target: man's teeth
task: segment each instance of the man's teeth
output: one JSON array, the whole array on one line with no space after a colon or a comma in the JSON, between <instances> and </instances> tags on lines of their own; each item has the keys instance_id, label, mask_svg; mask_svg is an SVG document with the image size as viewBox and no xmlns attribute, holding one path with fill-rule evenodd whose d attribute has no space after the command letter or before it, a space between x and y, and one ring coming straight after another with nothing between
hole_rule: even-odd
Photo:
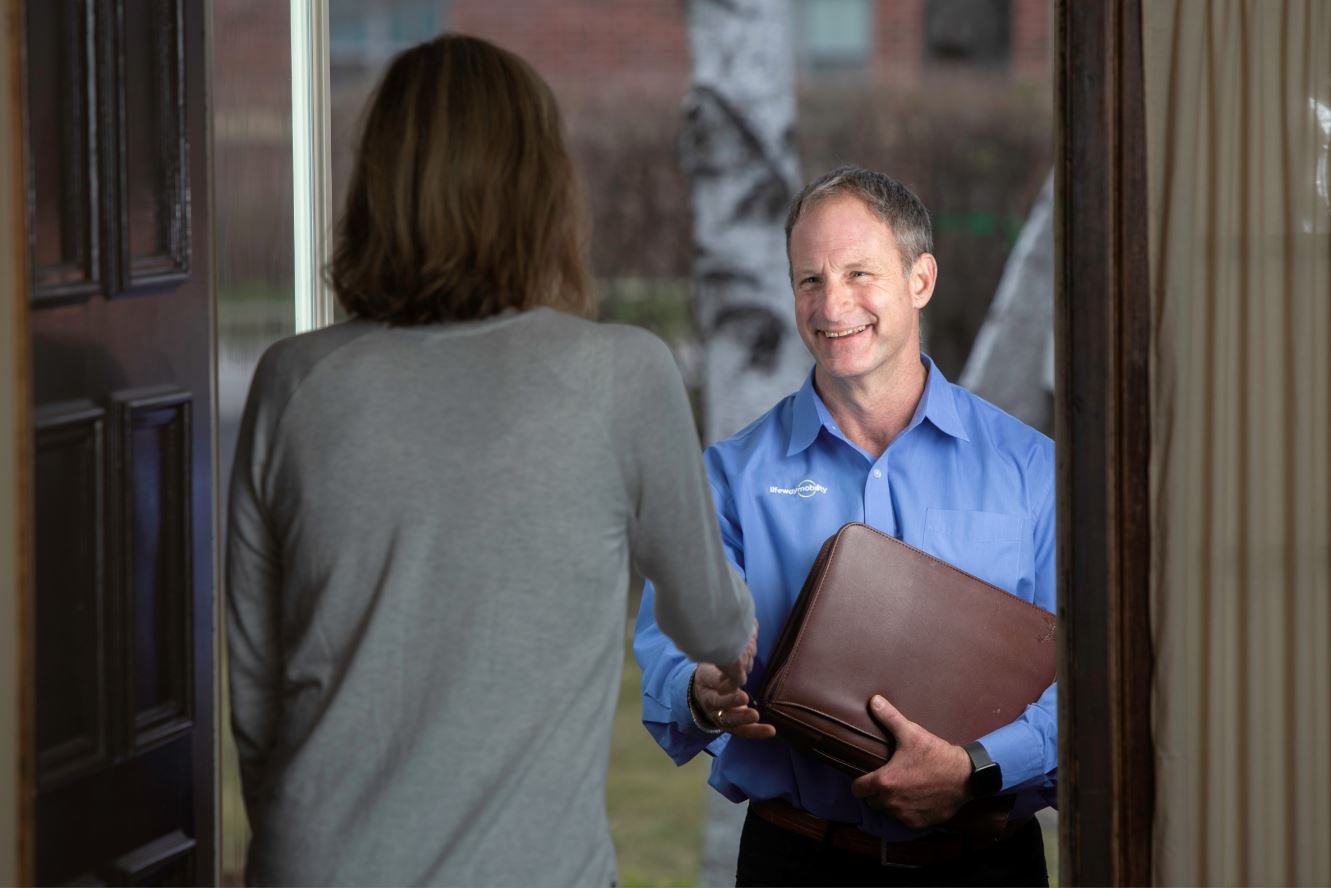
<instances>
[{"instance_id":1,"label":"man's teeth","mask_svg":"<svg viewBox=\"0 0 1331 888\"><path fill-rule=\"evenodd\" d=\"M828 338L841 338L855 334L867 329L868 325L864 325L859 327L837 332L829 331L824 331L824 336Z\"/></svg>"}]
</instances>

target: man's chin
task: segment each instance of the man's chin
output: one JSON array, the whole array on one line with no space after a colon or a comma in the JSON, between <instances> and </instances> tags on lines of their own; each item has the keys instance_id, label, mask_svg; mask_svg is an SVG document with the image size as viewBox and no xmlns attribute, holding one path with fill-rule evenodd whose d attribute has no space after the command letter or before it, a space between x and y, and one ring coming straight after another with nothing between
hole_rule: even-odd
<instances>
[{"instance_id":1,"label":"man's chin","mask_svg":"<svg viewBox=\"0 0 1331 888\"><path fill-rule=\"evenodd\" d=\"M817 360L817 367L821 374L830 380L844 381L859 378L865 374L866 368L858 362L839 361Z\"/></svg>"}]
</instances>

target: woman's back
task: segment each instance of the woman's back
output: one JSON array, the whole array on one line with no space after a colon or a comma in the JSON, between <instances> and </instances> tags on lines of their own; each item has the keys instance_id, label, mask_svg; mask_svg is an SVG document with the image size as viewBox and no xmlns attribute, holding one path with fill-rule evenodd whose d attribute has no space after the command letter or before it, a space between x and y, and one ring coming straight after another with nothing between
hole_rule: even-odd
<instances>
[{"instance_id":1,"label":"woman's back","mask_svg":"<svg viewBox=\"0 0 1331 888\"><path fill-rule=\"evenodd\" d=\"M638 330L597 325L541 308L469 323L401 328L357 321L285 341L267 355L256 378L233 480L231 587L258 590L281 585L277 608L261 594L232 596L233 626L244 626L233 676L238 735L267 752L250 807L256 822L249 877L265 883L609 883L615 874L604 810L604 777L622 653L630 540L644 488L695 483L697 453L676 370L663 344ZM718 552L693 551L708 532L694 504L653 528L652 552L673 548L660 529L677 523L688 556L719 563ZM679 582L729 586L712 568L680 566ZM279 676L259 651L266 644L281 650ZM267 716L274 693L280 698L280 719ZM735 646L712 632L711 645Z\"/></svg>"}]
</instances>

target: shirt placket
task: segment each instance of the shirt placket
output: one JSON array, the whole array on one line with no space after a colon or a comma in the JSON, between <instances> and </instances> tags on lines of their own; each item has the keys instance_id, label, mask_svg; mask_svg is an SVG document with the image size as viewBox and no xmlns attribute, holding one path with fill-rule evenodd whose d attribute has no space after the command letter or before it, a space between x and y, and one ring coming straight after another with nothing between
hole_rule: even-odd
<instances>
[{"instance_id":1,"label":"shirt placket","mask_svg":"<svg viewBox=\"0 0 1331 888\"><path fill-rule=\"evenodd\" d=\"M864 514L866 523L894 537L898 536L897 520L892 503L891 478L889 470L889 451L884 453L879 459L870 466L864 485Z\"/></svg>"}]
</instances>

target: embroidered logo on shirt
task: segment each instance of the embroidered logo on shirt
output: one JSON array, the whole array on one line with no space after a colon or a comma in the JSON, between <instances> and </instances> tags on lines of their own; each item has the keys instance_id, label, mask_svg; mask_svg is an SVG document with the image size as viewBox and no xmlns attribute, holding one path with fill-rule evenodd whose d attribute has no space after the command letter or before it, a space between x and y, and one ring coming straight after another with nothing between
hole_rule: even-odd
<instances>
[{"instance_id":1,"label":"embroidered logo on shirt","mask_svg":"<svg viewBox=\"0 0 1331 888\"><path fill-rule=\"evenodd\" d=\"M772 494L793 495L803 498L810 498L820 493L828 493L828 488L808 479L801 481L795 488L780 487L775 485L769 486L768 492Z\"/></svg>"}]
</instances>

